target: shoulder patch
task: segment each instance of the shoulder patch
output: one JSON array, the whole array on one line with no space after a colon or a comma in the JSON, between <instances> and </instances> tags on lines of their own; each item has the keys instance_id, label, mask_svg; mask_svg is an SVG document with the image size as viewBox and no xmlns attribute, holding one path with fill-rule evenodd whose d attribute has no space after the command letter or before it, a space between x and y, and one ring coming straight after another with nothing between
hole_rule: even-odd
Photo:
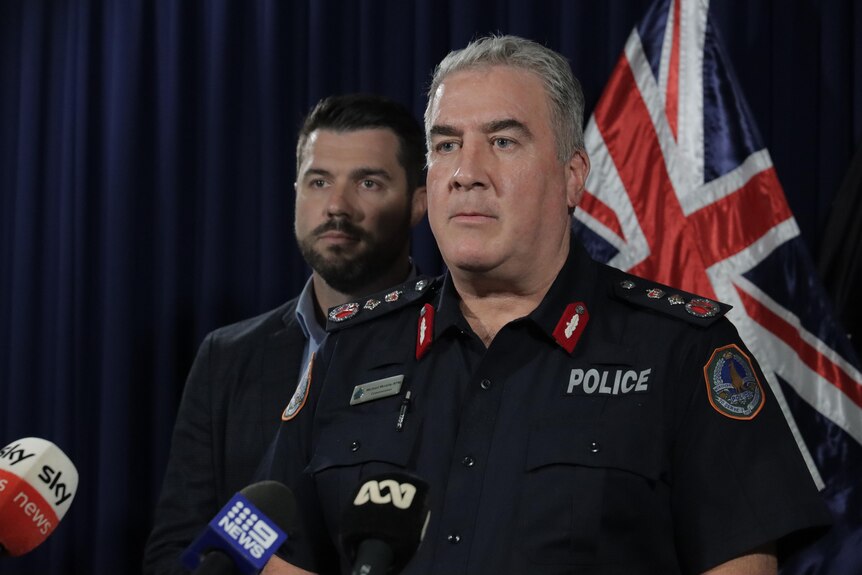
<instances>
[{"instance_id":1,"label":"shoulder patch","mask_svg":"<svg viewBox=\"0 0 862 575\"><path fill-rule=\"evenodd\" d=\"M732 419L743 420L751 420L759 413L764 404L764 394L762 386L750 358L734 343L715 349L703 369L709 400L713 408L721 414Z\"/></svg>"},{"instance_id":2,"label":"shoulder patch","mask_svg":"<svg viewBox=\"0 0 862 575\"><path fill-rule=\"evenodd\" d=\"M669 315L696 325L705 326L711 325L727 313L733 306L628 274L621 274L611 279L613 292L616 297L638 306L648 308Z\"/></svg>"},{"instance_id":3,"label":"shoulder patch","mask_svg":"<svg viewBox=\"0 0 862 575\"><path fill-rule=\"evenodd\" d=\"M291 399L282 414L281 421L289 421L295 417L306 403L310 387L315 354L312 353L305 371Z\"/></svg>"},{"instance_id":4,"label":"shoulder patch","mask_svg":"<svg viewBox=\"0 0 862 575\"><path fill-rule=\"evenodd\" d=\"M360 300L348 302L328 310L327 317L326 332L332 332L370 320L406 306L413 302L424 299L435 292L439 279L428 276L419 276L402 284L368 296Z\"/></svg>"}]
</instances>

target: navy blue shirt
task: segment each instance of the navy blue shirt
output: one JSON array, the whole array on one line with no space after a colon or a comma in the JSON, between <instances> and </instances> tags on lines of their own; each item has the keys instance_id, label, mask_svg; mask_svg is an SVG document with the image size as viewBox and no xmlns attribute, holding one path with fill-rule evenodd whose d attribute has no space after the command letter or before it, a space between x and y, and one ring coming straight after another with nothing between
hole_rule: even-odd
<instances>
[{"instance_id":1,"label":"navy blue shirt","mask_svg":"<svg viewBox=\"0 0 862 575\"><path fill-rule=\"evenodd\" d=\"M363 478L388 471L408 471L428 481L431 517L423 543L404 574L549 573L699 573L764 544L830 521L768 383L724 313L728 307L649 282L592 261L574 241L567 262L536 311L501 328L487 350L460 313L458 294L447 276L428 289L363 316L361 312L335 326L314 366L304 406L279 431L270 475L294 489L306 527L290 544L285 559L310 571L349 573L350 567L338 545L339 519ZM398 394L350 406L357 385L401 374L405 380ZM430 302L425 325L431 338L417 355L421 307ZM395 431L402 396L409 390L413 400L402 431Z\"/></svg>"}]
</instances>

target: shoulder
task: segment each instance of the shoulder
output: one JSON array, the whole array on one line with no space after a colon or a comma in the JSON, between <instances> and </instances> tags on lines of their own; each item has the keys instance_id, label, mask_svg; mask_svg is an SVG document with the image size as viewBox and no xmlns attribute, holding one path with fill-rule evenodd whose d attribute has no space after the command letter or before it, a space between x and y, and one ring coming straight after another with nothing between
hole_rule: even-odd
<instances>
[{"instance_id":1,"label":"shoulder","mask_svg":"<svg viewBox=\"0 0 862 575\"><path fill-rule=\"evenodd\" d=\"M328 309L326 331L331 332L341 331L385 316L393 318L398 316L398 312L404 312L430 300L438 290L443 278L428 276L419 276L409 281L363 298Z\"/></svg>"},{"instance_id":2,"label":"shoulder","mask_svg":"<svg viewBox=\"0 0 862 575\"><path fill-rule=\"evenodd\" d=\"M611 298L634 308L672 318L686 323L705 327L717 324L725 316L732 306L714 299L649 280L604 265L605 273L601 274Z\"/></svg>"},{"instance_id":3,"label":"shoulder","mask_svg":"<svg viewBox=\"0 0 862 575\"><path fill-rule=\"evenodd\" d=\"M215 329L208 334L206 340L224 346L230 346L240 344L244 342L255 343L279 331L297 327L295 315L297 298L294 298L272 309L253 317L249 318Z\"/></svg>"}]
</instances>

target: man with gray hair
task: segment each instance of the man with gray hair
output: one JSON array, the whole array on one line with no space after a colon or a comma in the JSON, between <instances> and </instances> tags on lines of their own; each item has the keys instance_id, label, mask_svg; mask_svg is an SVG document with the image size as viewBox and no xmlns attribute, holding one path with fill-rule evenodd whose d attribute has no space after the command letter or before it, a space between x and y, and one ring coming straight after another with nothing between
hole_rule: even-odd
<instances>
[{"instance_id":1,"label":"man with gray hair","mask_svg":"<svg viewBox=\"0 0 862 575\"><path fill-rule=\"evenodd\" d=\"M360 485L379 473L409 473L428 482L431 514L421 545L400 572L412 574L675 573L776 573L777 556L829 523L829 517L760 369L726 317L727 305L633 276L593 261L571 236L570 215L582 197L590 166L582 136L583 95L564 57L521 37L485 37L447 56L435 71L425 115L428 150L428 218L449 272L418 295L333 324L298 412L279 430L269 474L294 489L305 528L265 573L351 572L350 550L341 548L344 513ZM398 381L368 401L355 401L363 390ZM381 492L378 504L396 500Z\"/></svg>"}]
</instances>

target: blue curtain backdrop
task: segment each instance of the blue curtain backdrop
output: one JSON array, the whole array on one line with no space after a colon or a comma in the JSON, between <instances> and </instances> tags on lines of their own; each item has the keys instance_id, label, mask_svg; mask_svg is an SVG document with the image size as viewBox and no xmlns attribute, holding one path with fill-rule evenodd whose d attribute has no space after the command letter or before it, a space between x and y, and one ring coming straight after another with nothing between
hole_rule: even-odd
<instances>
[{"instance_id":1,"label":"blue curtain backdrop","mask_svg":"<svg viewBox=\"0 0 862 575\"><path fill-rule=\"evenodd\" d=\"M26 435L55 441L78 466L81 484L69 513L49 541L26 558L0 561L0 574L112 574L137 572L169 449L169 437L186 373L203 334L215 327L264 311L297 294L308 274L293 239L294 140L299 121L314 101L333 93L360 91L380 93L408 105L420 118L431 70L444 54L480 34L497 31L530 37L565 53L584 86L589 112L598 98L629 33L650 0L342 0L91 0L3 0L0 4L0 446ZM712 7L731 59L811 252L817 254L835 196L862 135L862 8L855 1L714 0ZM438 272L441 263L426 225L415 234L414 255L424 271Z\"/></svg>"}]
</instances>

